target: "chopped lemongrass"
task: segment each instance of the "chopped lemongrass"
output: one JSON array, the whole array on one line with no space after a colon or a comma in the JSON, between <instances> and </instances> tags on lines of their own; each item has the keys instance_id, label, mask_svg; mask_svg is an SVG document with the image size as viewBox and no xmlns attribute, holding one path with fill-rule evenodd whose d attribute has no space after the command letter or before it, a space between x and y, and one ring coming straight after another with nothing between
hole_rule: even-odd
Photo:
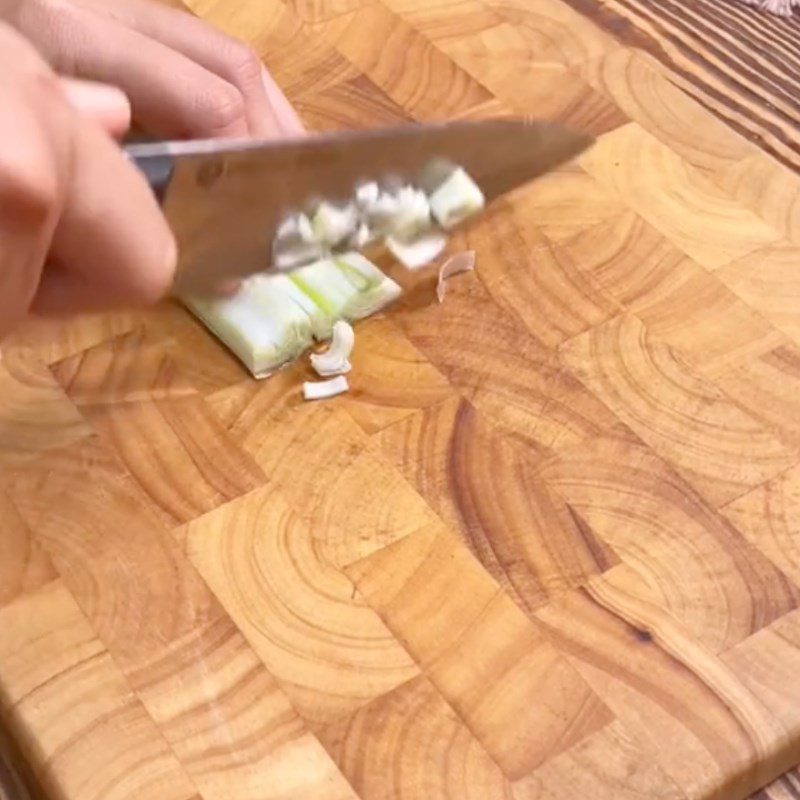
<instances>
[{"instance_id":1,"label":"chopped lemongrass","mask_svg":"<svg viewBox=\"0 0 800 800\"><path fill-rule=\"evenodd\" d=\"M352 249L359 250L377 240L378 237L371 231L367 223L362 222L350 238L349 244Z\"/></svg>"},{"instance_id":2,"label":"chopped lemongrass","mask_svg":"<svg viewBox=\"0 0 800 800\"><path fill-rule=\"evenodd\" d=\"M323 340L331 337L335 321L342 320L356 321L377 312L400 294L400 287L367 259L358 253L348 253L333 260L326 259L288 273L260 274L244 279L235 295L224 297L184 297L185 304L247 367L255 377L263 377L294 359L310 346L314 339Z\"/></svg>"},{"instance_id":3,"label":"chopped lemongrass","mask_svg":"<svg viewBox=\"0 0 800 800\"><path fill-rule=\"evenodd\" d=\"M299 213L288 216L279 226L275 236L276 243L288 245L295 245L301 243L309 243L314 241L314 235L312 226L310 221L305 214Z\"/></svg>"},{"instance_id":4,"label":"chopped lemongrass","mask_svg":"<svg viewBox=\"0 0 800 800\"><path fill-rule=\"evenodd\" d=\"M321 246L315 242L309 243L300 243L292 247L282 250L278 249L274 251L273 258L273 265L277 270L284 271L292 270L298 267L310 264L316 261L323 256L323 250Z\"/></svg>"},{"instance_id":5,"label":"chopped lemongrass","mask_svg":"<svg viewBox=\"0 0 800 800\"><path fill-rule=\"evenodd\" d=\"M185 298L186 304L226 346L236 354L254 376L262 376L295 358L311 344L313 337L312 325L308 315L269 277L259 276L247 281L236 294L228 297L198 298Z\"/></svg>"},{"instance_id":6,"label":"chopped lemongrass","mask_svg":"<svg viewBox=\"0 0 800 800\"><path fill-rule=\"evenodd\" d=\"M331 326L333 321L343 316L343 310L350 298L358 293L358 289L347 278L332 259L324 259L311 265L293 271L289 277L296 285L304 293L331 319Z\"/></svg>"},{"instance_id":7,"label":"chopped lemongrass","mask_svg":"<svg viewBox=\"0 0 800 800\"><path fill-rule=\"evenodd\" d=\"M431 231L412 241L408 242L389 236L386 240L386 246L395 257L408 269L416 270L434 261L443 251L447 243L447 236L439 231Z\"/></svg>"},{"instance_id":8,"label":"chopped lemongrass","mask_svg":"<svg viewBox=\"0 0 800 800\"><path fill-rule=\"evenodd\" d=\"M328 321L322 336L315 330L316 338L329 338L334 320L338 319L357 320L372 315L394 300L401 292L401 288L361 254L353 252L320 261L292 272L288 277L317 308L321 310Z\"/></svg>"},{"instance_id":9,"label":"chopped lemongrass","mask_svg":"<svg viewBox=\"0 0 800 800\"><path fill-rule=\"evenodd\" d=\"M349 203L344 206L336 206L327 202L321 202L316 210L312 222L312 227L316 241L325 246L332 248L349 238L357 229L359 222L357 210L354 204Z\"/></svg>"},{"instance_id":10,"label":"chopped lemongrass","mask_svg":"<svg viewBox=\"0 0 800 800\"><path fill-rule=\"evenodd\" d=\"M349 391L349 386L346 377L343 375L328 380L319 382L305 382L303 385L303 395L305 400L311 400L326 399L343 393Z\"/></svg>"},{"instance_id":11,"label":"chopped lemongrass","mask_svg":"<svg viewBox=\"0 0 800 800\"><path fill-rule=\"evenodd\" d=\"M370 182L359 185L356 189L355 196L356 204L360 209L365 210L377 202L381 194L379 186L376 182Z\"/></svg>"},{"instance_id":12,"label":"chopped lemongrass","mask_svg":"<svg viewBox=\"0 0 800 800\"><path fill-rule=\"evenodd\" d=\"M359 206L362 213L362 221L366 223L370 231L377 235L382 235L387 233L391 230L392 222L399 212L400 206L398 198L391 194L379 190L376 197L370 190L368 196L362 196L362 202Z\"/></svg>"},{"instance_id":13,"label":"chopped lemongrass","mask_svg":"<svg viewBox=\"0 0 800 800\"><path fill-rule=\"evenodd\" d=\"M280 273L273 275L268 278L285 293L287 297L308 315L312 331L313 337L318 340L323 340L330 337L332 326L334 319L315 303L291 278L291 273Z\"/></svg>"},{"instance_id":14,"label":"chopped lemongrass","mask_svg":"<svg viewBox=\"0 0 800 800\"><path fill-rule=\"evenodd\" d=\"M349 359L354 343L354 332L352 326L344 320L339 320L334 324L331 343L327 351L320 353L312 353L310 359L313 369L321 376L326 377L348 373L352 369Z\"/></svg>"},{"instance_id":15,"label":"chopped lemongrass","mask_svg":"<svg viewBox=\"0 0 800 800\"><path fill-rule=\"evenodd\" d=\"M436 291L438 302L442 303L444 299L446 291L446 282L452 276L462 272L473 270L475 265L475 251L466 251L454 255L447 259L440 267Z\"/></svg>"},{"instance_id":16,"label":"chopped lemongrass","mask_svg":"<svg viewBox=\"0 0 800 800\"><path fill-rule=\"evenodd\" d=\"M351 321L362 319L372 315L396 299L401 293L400 286L384 274L371 262L361 254L353 252L338 256L333 260L341 274L358 290L351 296L342 309L340 316Z\"/></svg>"},{"instance_id":17,"label":"chopped lemongrass","mask_svg":"<svg viewBox=\"0 0 800 800\"><path fill-rule=\"evenodd\" d=\"M272 253L272 263L275 268L281 270L288 270L314 261L321 257L323 253L321 245L315 240L311 223L305 214L293 214L285 219L279 227L274 239Z\"/></svg>"},{"instance_id":18,"label":"chopped lemongrass","mask_svg":"<svg viewBox=\"0 0 800 800\"><path fill-rule=\"evenodd\" d=\"M407 186L399 190L395 196L397 203L397 210L389 222L389 233L395 238L411 241L432 227L431 210L427 196L420 190Z\"/></svg>"},{"instance_id":19,"label":"chopped lemongrass","mask_svg":"<svg viewBox=\"0 0 800 800\"><path fill-rule=\"evenodd\" d=\"M449 229L481 210L485 204L485 198L479 187L463 169L459 168L452 172L445 182L432 193L429 199L432 214L442 228Z\"/></svg>"}]
</instances>

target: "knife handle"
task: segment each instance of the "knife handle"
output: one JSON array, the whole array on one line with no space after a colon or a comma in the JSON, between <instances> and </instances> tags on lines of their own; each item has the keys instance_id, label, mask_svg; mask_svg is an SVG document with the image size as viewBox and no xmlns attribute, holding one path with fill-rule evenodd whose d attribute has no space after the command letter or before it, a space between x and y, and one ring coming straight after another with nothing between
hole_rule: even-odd
<instances>
[{"instance_id":1,"label":"knife handle","mask_svg":"<svg viewBox=\"0 0 800 800\"><path fill-rule=\"evenodd\" d=\"M138 156L128 153L129 157L135 165L142 173L153 191L159 203L162 205L174 171L174 159L169 155L157 155Z\"/></svg>"}]
</instances>

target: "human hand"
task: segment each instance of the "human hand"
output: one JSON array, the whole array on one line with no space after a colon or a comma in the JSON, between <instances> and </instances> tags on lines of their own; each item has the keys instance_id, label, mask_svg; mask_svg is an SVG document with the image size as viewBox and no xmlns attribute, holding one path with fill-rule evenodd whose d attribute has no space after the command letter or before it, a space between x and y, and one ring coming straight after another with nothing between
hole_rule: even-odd
<instances>
[{"instance_id":1,"label":"human hand","mask_svg":"<svg viewBox=\"0 0 800 800\"><path fill-rule=\"evenodd\" d=\"M58 74L87 78L118 86L130 98L135 121L145 132L161 138L272 137L302 134L304 126L253 50L189 14L151 0L0 0L0 15L33 42Z\"/></svg>"},{"instance_id":2,"label":"human hand","mask_svg":"<svg viewBox=\"0 0 800 800\"><path fill-rule=\"evenodd\" d=\"M117 305L151 304L159 299L171 286L176 260L174 239L146 182L109 135L126 129L129 113L126 97L114 88L62 83L28 42L0 21L0 339L30 312L65 313Z\"/></svg>"}]
</instances>

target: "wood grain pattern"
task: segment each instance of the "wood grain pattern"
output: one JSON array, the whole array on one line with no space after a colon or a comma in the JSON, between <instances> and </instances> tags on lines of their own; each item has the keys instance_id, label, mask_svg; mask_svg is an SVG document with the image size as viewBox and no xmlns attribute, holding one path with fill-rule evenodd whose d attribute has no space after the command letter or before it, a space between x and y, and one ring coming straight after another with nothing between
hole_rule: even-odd
<instances>
[{"instance_id":1,"label":"wood grain pattern","mask_svg":"<svg viewBox=\"0 0 800 800\"><path fill-rule=\"evenodd\" d=\"M260 54L312 129L336 130L426 120L533 114L591 132L599 141L585 156L514 192L451 240L450 251L475 249L478 269L452 278L444 304L435 302L436 269L409 271L381 262L405 290L393 308L358 325L349 393L323 403L303 403L299 384L314 377L306 358L258 383L184 308L169 302L150 312L30 321L3 344L0 365L0 723L11 735L33 792L62 800L785 800L800 792L800 634L800 283L800 178L788 165L800 164L797 22L781 22L721 0L187 0L192 12L246 41Z\"/></svg>"},{"instance_id":2,"label":"wood grain pattern","mask_svg":"<svg viewBox=\"0 0 800 800\"><path fill-rule=\"evenodd\" d=\"M610 133L581 160L584 168L599 181L615 192L638 213L702 266L713 269L778 240L777 232L758 217L722 191L700 171L635 123L630 124Z\"/></svg>"},{"instance_id":3,"label":"wood grain pattern","mask_svg":"<svg viewBox=\"0 0 800 800\"><path fill-rule=\"evenodd\" d=\"M467 401L460 400L430 408L384 430L378 440L383 451L390 455L413 485L467 545L491 575L502 584L506 592L524 609L532 611L552 595L579 585L618 562L616 554L586 526L570 505L551 493L535 474L536 466L528 451L496 432Z\"/></svg>"},{"instance_id":4,"label":"wood grain pattern","mask_svg":"<svg viewBox=\"0 0 800 800\"><path fill-rule=\"evenodd\" d=\"M355 584L401 639L435 685L510 779L521 778L554 755L611 721L605 707L532 624L449 533L437 527L424 529L347 569ZM415 623L418 618L427 619L424 628ZM520 719L519 708L531 710Z\"/></svg>"},{"instance_id":5,"label":"wood grain pattern","mask_svg":"<svg viewBox=\"0 0 800 800\"><path fill-rule=\"evenodd\" d=\"M796 88L800 65L796 46L798 27L797 19L785 20L755 13L743 4L719 0L701 0L690 5L677 2L655 2L651 0L604 0L600 4L587 0L566 0L569 4L618 37L622 44L645 51L658 60L672 83L678 85L721 120L783 162L796 168L798 164L798 141L796 127L797 95Z\"/></svg>"},{"instance_id":6,"label":"wood grain pattern","mask_svg":"<svg viewBox=\"0 0 800 800\"><path fill-rule=\"evenodd\" d=\"M254 494L233 502L189 525L186 532L189 555L273 675L279 680L297 709L315 725L329 724L417 675L416 665L371 609L357 595L347 578L321 558L310 527L281 500L270 485Z\"/></svg>"},{"instance_id":7,"label":"wood grain pattern","mask_svg":"<svg viewBox=\"0 0 800 800\"><path fill-rule=\"evenodd\" d=\"M122 676L65 587L54 581L0 611L3 632L0 661L3 665L2 700L8 712L32 737L26 745L44 783L64 794L89 798L157 797L193 800L197 797L195 788ZM98 748L105 754L101 762L95 758Z\"/></svg>"}]
</instances>

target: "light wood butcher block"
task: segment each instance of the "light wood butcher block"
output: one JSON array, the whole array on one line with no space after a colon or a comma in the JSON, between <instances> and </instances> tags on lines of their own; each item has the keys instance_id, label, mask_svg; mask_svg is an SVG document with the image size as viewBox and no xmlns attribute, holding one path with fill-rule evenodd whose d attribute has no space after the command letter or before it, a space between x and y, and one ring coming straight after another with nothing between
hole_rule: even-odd
<instances>
[{"instance_id":1,"label":"light wood butcher block","mask_svg":"<svg viewBox=\"0 0 800 800\"><path fill-rule=\"evenodd\" d=\"M435 303L434 274L392 270L407 290L393 309L358 325L350 393L327 402L303 403L299 385L310 374L305 360L258 383L181 307L29 324L3 345L0 378L0 707L34 797L90 800L743 800L800 762L800 178L678 86L668 65L578 10L559 0L191 0L191 11L252 42L313 129L337 129L419 120L534 114L592 131L600 140L583 158L502 201L451 245L477 252L477 272L452 278L444 304ZM800 776L791 772L758 796L778 800L800 796Z\"/></svg>"}]
</instances>

